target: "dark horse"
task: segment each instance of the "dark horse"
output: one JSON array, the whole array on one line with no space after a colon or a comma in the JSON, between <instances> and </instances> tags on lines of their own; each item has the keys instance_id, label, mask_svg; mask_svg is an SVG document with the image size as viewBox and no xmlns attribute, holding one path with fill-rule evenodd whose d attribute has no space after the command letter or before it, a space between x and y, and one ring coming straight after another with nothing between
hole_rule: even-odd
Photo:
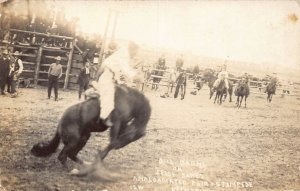
<instances>
[{"instance_id":1,"label":"dark horse","mask_svg":"<svg viewBox=\"0 0 300 191\"><path fill-rule=\"evenodd\" d=\"M266 89L266 93L268 94L267 98L267 102L271 102L272 100L273 93L274 95L276 91L276 81L272 81L267 85Z\"/></svg>"},{"instance_id":2,"label":"dark horse","mask_svg":"<svg viewBox=\"0 0 300 191\"><path fill-rule=\"evenodd\" d=\"M51 141L47 142L42 142L35 144L31 150L32 154L38 157L45 157L50 155L55 152L61 140L63 141L64 147L60 153L58 158L65 167L66 163L68 157L78 163L83 163L77 156L78 152L85 146L92 132L103 132L109 128L103 124L102 121L98 122L100 113L99 100L98 98L90 98L90 99L72 106L65 111L60 120L55 135ZM140 138L145 135L145 130L151 114L151 108L148 99L143 94L136 90L122 85L116 85L115 102L115 107L111 118L114 124L110 129L110 142L103 152L99 152L94 163L96 164L102 161L112 149L119 149Z\"/></svg>"},{"instance_id":3,"label":"dark horse","mask_svg":"<svg viewBox=\"0 0 300 191\"><path fill-rule=\"evenodd\" d=\"M183 100L185 96L186 92L187 78L186 74L182 72L183 73L180 73L176 80L176 85L177 83L174 95L174 98L177 98L178 97L179 89L181 90L181 100Z\"/></svg>"},{"instance_id":4,"label":"dark horse","mask_svg":"<svg viewBox=\"0 0 300 191\"><path fill-rule=\"evenodd\" d=\"M204 73L203 78L204 82L207 82L208 84L208 86L210 90L210 96L209 98L211 99L213 95L215 90L213 86L215 81L217 80L217 78L214 73L215 72L209 71ZM229 102L232 102L232 99L233 87L232 83L228 80L228 84L229 88L228 90L229 96ZM225 90L224 96L223 94L224 98L223 102L224 102L227 96L227 92Z\"/></svg>"},{"instance_id":5,"label":"dark horse","mask_svg":"<svg viewBox=\"0 0 300 191\"><path fill-rule=\"evenodd\" d=\"M242 106L241 105L243 98L245 98L245 108L246 106L246 102L248 95L249 97L249 93L250 93L248 84L243 80L244 81L239 82L235 90L235 95L237 96L237 100L236 104L238 108Z\"/></svg>"}]
</instances>

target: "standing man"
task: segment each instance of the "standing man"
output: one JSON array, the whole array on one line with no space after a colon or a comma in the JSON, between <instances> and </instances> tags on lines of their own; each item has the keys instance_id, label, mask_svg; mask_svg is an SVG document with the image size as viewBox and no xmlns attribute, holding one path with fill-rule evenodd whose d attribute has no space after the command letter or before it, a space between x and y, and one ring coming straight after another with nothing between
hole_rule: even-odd
<instances>
[{"instance_id":1,"label":"standing man","mask_svg":"<svg viewBox=\"0 0 300 191\"><path fill-rule=\"evenodd\" d=\"M166 92L162 95L159 97L165 98L169 97L169 92L172 93L172 90L176 83L176 80L179 74L179 72L175 69L177 68L172 68L174 67L170 68L169 67L168 83Z\"/></svg>"},{"instance_id":2,"label":"standing man","mask_svg":"<svg viewBox=\"0 0 300 191\"><path fill-rule=\"evenodd\" d=\"M176 63L176 69L177 71L181 71L182 68L184 64L183 55L182 54L177 58Z\"/></svg>"},{"instance_id":3,"label":"standing man","mask_svg":"<svg viewBox=\"0 0 300 191\"><path fill-rule=\"evenodd\" d=\"M5 95L5 91L4 93L6 82L7 84L7 78L9 74L9 71L10 67L9 69L10 61L8 55L8 50L6 49L2 52L2 56L0 58L0 91L1 89L0 93L1 95Z\"/></svg>"},{"instance_id":4,"label":"standing man","mask_svg":"<svg viewBox=\"0 0 300 191\"><path fill-rule=\"evenodd\" d=\"M14 54L14 61L11 65L10 68L10 72L9 72L11 88L10 91L12 99L13 98L17 97L17 93L16 89L18 84L19 78L23 70L23 65L21 59L19 58L19 54L20 55L18 51L17 50Z\"/></svg>"},{"instance_id":5,"label":"standing man","mask_svg":"<svg viewBox=\"0 0 300 191\"><path fill-rule=\"evenodd\" d=\"M90 78L90 68L89 70L90 65L88 61L86 61L85 64L84 68L82 68L79 74L78 82L79 84L79 101L81 98L82 92L86 91L88 89ZM86 100L86 95L85 98Z\"/></svg>"},{"instance_id":6,"label":"standing man","mask_svg":"<svg viewBox=\"0 0 300 191\"><path fill-rule=\"evenodd\" d=\"M166 61L165 55L163 54L159 57L157 65L157 69L165 69Z\"/></svg>"},{"instance_id":7,"label":"standing man","mask_svg":"<svg viewBox=\"0 0 300 191\"><path fill-rule=\"evenodd\" d=\"M51 64L49 68L48 75L49 79L48 84L48 99L50 99L51 95L52 88L54 87L55 99L55 101L58 101L58 80L61 78L62 74L62 65L60 64L61 58L59 55L57 58L56 56L56 62Z\"/></svg>"}]
</instances>

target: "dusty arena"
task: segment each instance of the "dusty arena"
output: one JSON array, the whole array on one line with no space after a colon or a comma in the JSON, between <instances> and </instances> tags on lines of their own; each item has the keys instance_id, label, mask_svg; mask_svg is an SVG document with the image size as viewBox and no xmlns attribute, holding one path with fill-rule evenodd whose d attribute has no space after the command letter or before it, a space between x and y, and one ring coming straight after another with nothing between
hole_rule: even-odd
<instances>
[{"instance_id":1,"label":"dusty arena","mask_svg":"<svg viewBox=\"0 0 300 191\"><path fill-rule=\"evenodd\" d=\"M96 191L159 190L163 191L234 190L252 190L293 191L300 190L300 143L299 138L300 100L295 96L288 96L274 95L272 103L267 103L265 94L250 94L246 108L237 109L234 104L236 97L231 104L227 101L220 106L208 99L208 90L206 86L195 96L188 94L184 100L169 98L161 98L160 93L146 89L145 93L151 102L152 110L152 115L146 131L146 136L124 148L111 152L104 162L103 176L108 178L104 180L97 180L72 176L62 166L57 159L58 152L47 158L36 158L30 154L31 147L40 140L49 140L54 134L59 117L67 107L79 102L77 98L77 92L60 90L60 98L58 102L46 99L46 89L42 88L32 89L20 89L20 96L15 99L1 95L0 120L1 151L0 149L1 190L25 190ZM89 161L93 161L98 149L103 149L108 143L108 131L101 133L94 133L86 146L78 155L83 159ZM68 164L75 167L78 165L69 160Z\"/></svg>"}]
</instances>

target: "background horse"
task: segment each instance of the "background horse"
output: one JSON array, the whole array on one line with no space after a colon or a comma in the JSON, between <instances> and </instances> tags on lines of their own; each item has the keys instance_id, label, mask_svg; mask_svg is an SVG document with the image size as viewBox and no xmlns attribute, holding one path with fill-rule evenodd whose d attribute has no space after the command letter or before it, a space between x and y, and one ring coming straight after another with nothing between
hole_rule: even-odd
<instances>
[{"instance_id":1,"label":"background horse","mask_svg":"<svg viewBox=\"0 0 300 191\"><path fill-rule=\"evenodd\" d=\"M242 102L243 98L245 98L245 108L246 106L246 100L249 94L250 93L248 84L247 84L244 80L240 82L237 86L235 90L235 95L237 96L237 100L236 104L238 108L240 107Z\"/></svg>"},{"instance_id":2,"label":"background horse","mask_svg":"<svg viewBox=\"0 0 300 191\"><path fill-rule=\"evenodd\" d=\"M205 71L203 75L203 79L204 83L207 83L210 90L210 100L211 98L212 97L214 92L213 87L213 85L215 81L218 78L215 75L214 71L212 70L208 70L206 71Z\"/></svg>"},{"instance_id":3,"label":"background horse","mask_svg":"<svg viewBox=\"0 0 300 191\"><path fill-rule=\"evenodd\" d=\"M217 99L219 101L217 102L221 105L223 100L222 99L224 94L226 94L226 92L225 81L223 80L222 79L216 88L216 93L214 103L215 103Z\"/></svg>"},{"instance_id":4,"label":"background horse","mask_svg":"<svg viewBox=\"0 0 300 191\"><path fill-rule=\"evenodd\" d=\"M42 142L35 144L31 150L32 154L39 157L49 156L56 151L61 139L64 144L64 148L60 153L58 158L65 167L66 165L66 161L68 157L78 163L83 163L77 156L78 152L84 147L90 136L91 132L101 132L109 128L102 124L102 120L98 124L100 111L99 102L99 98L92 98L72 106L67 109L60 120L57 130L53 139L48 142ZM113 110L111 118L114 124L110 129L110 141L107 147L97 155L97 159L88 171L80 174L86 174L91 171L95 170L95 165L103 160L112 149L119 149L140 138L145 135L145 130L151 114L151 108L148 99L141 93L139 91L129 87L121 85L116 85L115 102L115 109Z\"/></svg>"},{"instance_id":5,"label":"background horse","mask_svg":"<svg viewBox=\"0 0 300 191\"><path fill-rule=\"evenodd\" d=\"M217 79L216 75L215 75L214 71L210 70L206 71L203 75L203 79L204 83L207 82L208 84L208 86L210 90L210 94L209 98L211 99L214 93L214 89L213 87L214 83ZM230 80L228 80L228 84L229 88L228 87L229 98L229 102L232 102L232 100L233 86ZM224 98L223 102L224 102L227 96L227 91L225 91Z\"/></svg>"},{"instance_id":6,"label":"background horse","mask_svg":"<svg viewBox=\"0 0 300 191\"><path fill-rule=\"evenodd\" d=\"M267 98L267 102L271 102L272 100L273 93L274 95L276 91L276 82L274 81L272 81L267 85L266 90L267 94L268 94Z\"/></svg>"}]
</instances>

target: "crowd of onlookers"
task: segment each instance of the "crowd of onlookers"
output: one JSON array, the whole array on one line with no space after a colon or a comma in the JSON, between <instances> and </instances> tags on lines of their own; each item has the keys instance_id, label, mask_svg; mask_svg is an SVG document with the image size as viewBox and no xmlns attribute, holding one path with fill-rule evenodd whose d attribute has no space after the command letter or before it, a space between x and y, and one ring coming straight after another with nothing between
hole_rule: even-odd
<instances>
[{"instance_id":1,"label":"crowd of onlookers","mask_svg":"<svg viewBox=\"0 0 300 191\"><path fill-rule=\"evenodd\" d=\"M17 95L17 90L20 76L23 71L23 65L22 61L19 57L19 53L17 50L14 54L8 53L10 52L6 49L2 51L1 50L0 59L0 95L5 95L7 91L7 93L11 94L11 97L16 97Z\"/></svg>"},{"instance_id":2,"label":"crowd of onlookers","mask_svg":"<svg viewBox=\"0 0 300 191\"><path fill-rule=\"evenodd\" d=\"M11 8L4 3L1 4L0 25L0 40L7 43L16 44L39 45L48 47L65 48L70 48L70 43L71 41L64 37L71 37L75 39L76 45L75 52L78 52L83 55L83 61L89 60L92 62L95 56L96 56L100 53L101 45L101 36L96 34L90 35L82 33L79 28L79 24L80 18L74 17L67 19L64 8L62 7L58 8L41 2L36 3L34 10L31 10L25 14ZM105 52L105 56L109 56L116 48L116 43L110 41L107 52ZM20 32L12 30L11 29L41 33L45 34L43 35ZM58 39L52 35L62 36Z\"/></svg>"}]
</instances>

